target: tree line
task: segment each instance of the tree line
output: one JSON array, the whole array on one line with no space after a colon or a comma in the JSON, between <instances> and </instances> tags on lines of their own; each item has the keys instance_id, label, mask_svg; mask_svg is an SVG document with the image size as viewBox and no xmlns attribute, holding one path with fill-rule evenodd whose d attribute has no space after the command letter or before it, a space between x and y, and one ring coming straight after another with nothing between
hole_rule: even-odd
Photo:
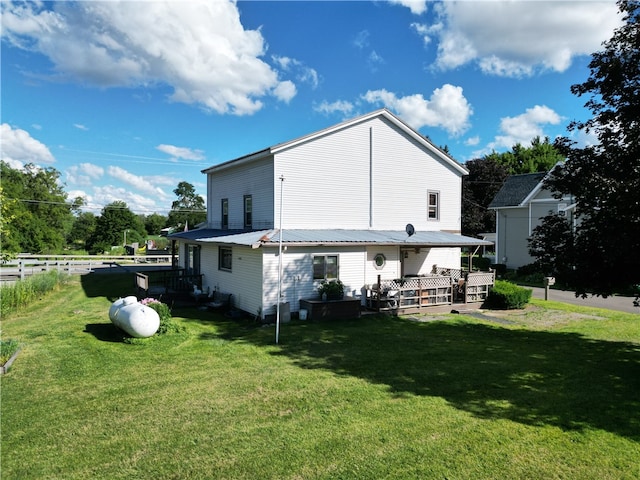
<instances>
[{"instance_id":1,"label":"tree line","mask_svg":"<svg viewBox=\"0 0 640 480\"><path fill-rule=\"evenodd\" d=\"M70 251L85 251L91 254L100 254L111 251L112 247L135 243L143 244L149 236L159 235L162 229L168 227L182 229L187 225L194 227L206 220L205 204L203 199L189 182L180 182L173 191L177 198L172 204L168 215L153 213L149 215L135 214L124 201L115 201L103 207L99 215L83 211L84 202L82 198L69 199L60 180L60 172L53 167L41 168L29 163L23 169L14 169L5 162L0 160L0 176L2 183L0 190L0 242L3 260L17 253L24 252L39 254L57 254Z\"/></svg>"}]
</instances>

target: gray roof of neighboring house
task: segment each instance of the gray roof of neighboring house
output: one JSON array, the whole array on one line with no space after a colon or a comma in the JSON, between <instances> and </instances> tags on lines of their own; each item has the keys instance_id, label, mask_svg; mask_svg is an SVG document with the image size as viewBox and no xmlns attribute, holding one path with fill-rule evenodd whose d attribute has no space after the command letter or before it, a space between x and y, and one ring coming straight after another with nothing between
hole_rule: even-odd
<instances>
[{"instance_id":1,"label":"gray roof of neighboring house","mask_svg":"<svg viewBox=\"0 0 640 480\"><path fill-rule=\"evenodd\" d=\"M291 229L293 230L283 230L282 240L283 244L303 246L319 246L323 245L334 246L373 245L424 247L457 247L487 245L494 243L479 239L441 231L425 231L415 232L411 237L404 231L368 230L343 230L339 229L323 230ZM203 229L172 234L169 238L189 240L210 243L218 243L244 245L256 248L263 246L277 246L280 241L280 233L277 229L253 231L239 231Z\"/></svg>"},{"instance_id":2,"label":"gray roof of neighboring house","mask_svg":"<svg viewBox=\"0 0 640 480\"><path fill-rule=\"evenodd\" d=\"M506 207L514 207L521 206L522 203L536 187L540 184L547 174L543 172L537 173L515 175L508 177L487 208L492 209Z\"/></svg>"}]
</instances>

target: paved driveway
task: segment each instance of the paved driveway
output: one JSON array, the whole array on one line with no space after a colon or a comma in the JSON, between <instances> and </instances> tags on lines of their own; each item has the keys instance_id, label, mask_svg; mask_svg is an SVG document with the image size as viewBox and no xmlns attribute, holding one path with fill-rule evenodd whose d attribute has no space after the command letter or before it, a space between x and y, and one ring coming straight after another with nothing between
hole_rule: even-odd
<instances>
[{"instance_id":1,"label":"paved driveway","mask_svg":"<svg viewBox=\"0 0 640 480\"><path fill-rule=\"evenodd\" d=\"M585 299L575 296L575 292L550 289L548 299L561 302L590 307L595 307L632 313L640 314L640 308L633 306L634 297L612 296L606 298L590 296ZM527 287L532 289L534 298L544 299L545 293L545 288Z\"/></svg>"}]
</instances>

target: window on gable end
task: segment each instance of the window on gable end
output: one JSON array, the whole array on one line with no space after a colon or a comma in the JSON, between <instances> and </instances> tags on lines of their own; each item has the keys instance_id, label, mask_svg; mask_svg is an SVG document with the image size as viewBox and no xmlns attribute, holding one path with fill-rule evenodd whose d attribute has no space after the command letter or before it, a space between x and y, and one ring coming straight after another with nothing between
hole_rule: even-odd
<instances>
[{"instance_id":1,"label":"window on gable end","mask_svg":"<svg viewBox=\"0 0 640 480\"><path fill-rule=\"evenodd\" d=\"M440 220L440 193L437 191L431 191L431 190L427 192L428 202L427 207L428 212L427 220Z\"/></svg>"}]
</instances>

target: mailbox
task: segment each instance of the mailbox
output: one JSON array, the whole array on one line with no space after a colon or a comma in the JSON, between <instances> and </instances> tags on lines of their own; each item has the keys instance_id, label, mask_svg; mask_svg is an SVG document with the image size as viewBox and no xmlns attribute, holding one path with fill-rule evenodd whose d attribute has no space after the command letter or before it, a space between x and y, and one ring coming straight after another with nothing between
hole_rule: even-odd
<instances>
[{"instance_id":1,"label":"mailbox","mask_svg":"<svg viewBox=\"0 0 640 480\"><path fill-rule=\"evenodd\" d=\"M546 286L550 286L555 284L555 277L544 277L544 285Z\"/></svg>"}]
</instances>

